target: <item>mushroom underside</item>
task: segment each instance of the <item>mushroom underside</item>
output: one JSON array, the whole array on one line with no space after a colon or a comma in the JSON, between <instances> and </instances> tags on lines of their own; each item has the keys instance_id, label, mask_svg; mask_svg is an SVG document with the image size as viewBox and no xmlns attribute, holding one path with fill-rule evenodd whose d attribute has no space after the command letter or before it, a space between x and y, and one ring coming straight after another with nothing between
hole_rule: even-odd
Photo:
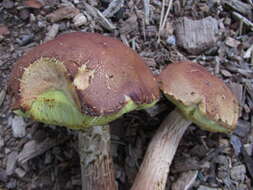
<instances>
[{"instance_id":1,"label":"mushroom underside","mask_svg":"<svg viewBox=\"0 0 253 190\"><path fill-rule=\"evenodd\" d=\"M196 104L186 105L169 95L165 95L167 99L168 99L175 104L178 109L180 110L184 117L191 121L199 127L204 130L206 130L212 132L219 132L228 133L232 131L219 123L219 122L209 118L203 113L202 114L200 107L199 109L199 104Z\"/></svg>"}]
</instances>

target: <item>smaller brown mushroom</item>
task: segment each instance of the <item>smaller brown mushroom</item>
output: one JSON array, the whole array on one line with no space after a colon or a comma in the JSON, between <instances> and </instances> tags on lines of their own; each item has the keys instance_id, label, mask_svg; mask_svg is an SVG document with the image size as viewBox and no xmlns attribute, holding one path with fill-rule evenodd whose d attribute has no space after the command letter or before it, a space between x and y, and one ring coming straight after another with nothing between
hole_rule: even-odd
<instances>
[{"instance_id":1,"label":"smaller brown mushroom","mask_svg":"<svg viewBox=\"0 0 253 190\"><path fill-rule=\"evenodd\" d=\"M170 113L163 122L149 145L142 164L133 185L132 190L138 190L142 189L149 190L161 190L165 189L169 169L173 159L181 138L189 125L193 122L202 129L212 132L220 132L229 133L235 129L239 113L239 106L235 97L223 81L212 75L208 72L201 65L191 62L181 62L168 65L166 69L163 70L159 77L160 87L167 99L174 103L178 109L175 110Z\"/></svg>"}]
</instances>

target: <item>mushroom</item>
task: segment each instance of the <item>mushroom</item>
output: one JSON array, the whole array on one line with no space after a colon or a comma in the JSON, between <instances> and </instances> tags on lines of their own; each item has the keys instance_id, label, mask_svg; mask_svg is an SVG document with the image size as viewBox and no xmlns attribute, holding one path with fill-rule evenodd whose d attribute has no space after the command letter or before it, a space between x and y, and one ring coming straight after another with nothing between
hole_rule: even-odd
<instances>
[{"instance_id":1,"label":"mushroom","mask_svg":"<svg viewBox=\"0 0 253 190\"><path fill-rule=\"evenodd\" d=\"M159 89L156 81L142 59L132 50L124 45L118 40L98 34L75 32L62 35L53 40L38 46L33 49L19 60L13 67L10 79L9 86L13 99L13 104L12 108L14 112L22 116L31 118L44 123L67 127L67 128L79 130L79 151L81 163L83 190L117 190L110 153L110 136L108 123L118 118L129 111L146 108L153 105L158 101L159 95Z\"/></svg>"},{"instance_id":2,"label":"mushroom","mask_svg":"<svg viewBox=\"0 0 253 190\"><path fill-rule=\"evenodd\" d=\"M236 98L222 80L212 75L199 64L191 62L181 62L168 65L161 73L159 76L160 87L166 98L175 104L177 108L168 115L161 125L150 143L139 171L132 187L131 190L138 190L142 189L149 190L160 190L165 189L169 169L180 141L187 128L192 122L202 129L212 132L220 132L229 133L235 129L239 113L239 107Z\"/></svg>"}]
</instances>

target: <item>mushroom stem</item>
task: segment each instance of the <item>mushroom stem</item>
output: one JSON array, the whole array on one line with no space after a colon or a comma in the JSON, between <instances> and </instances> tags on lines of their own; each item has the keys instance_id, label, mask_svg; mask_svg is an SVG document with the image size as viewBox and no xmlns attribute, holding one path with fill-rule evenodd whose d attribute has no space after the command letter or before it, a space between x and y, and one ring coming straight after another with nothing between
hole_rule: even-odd
<instances>
[{"instance_id":1,"label":"mushroom stem","mask_svg":"<svg viewBox=\"0 0 253 190\"><path fill-rule=\"evenodd\" d=\"M131 190L138 190L142 189L149 190L164 190L166 183L169 170L171 164L180 141L183 135L187 128L191 123L191 121L186 120L179 112L178 110L174 110L168 115L159 128L148 147L146 154L142 163L139 171L132 187Z\"/></svg>"},{"instance_id":2,"label":"mushroom stem","mask_svg":"<svg viewBox=\"0 0 253 190\"><path fill-rule=\"evenodd\" d=\"M82 190L116 190L117 186L115 182L115 178L112 158L110 152L110 129L108 124L104 126L95 126L90 128L84 132L79 132L79 150L81 166L82 179Z\"/></svg>"}]
</instances>

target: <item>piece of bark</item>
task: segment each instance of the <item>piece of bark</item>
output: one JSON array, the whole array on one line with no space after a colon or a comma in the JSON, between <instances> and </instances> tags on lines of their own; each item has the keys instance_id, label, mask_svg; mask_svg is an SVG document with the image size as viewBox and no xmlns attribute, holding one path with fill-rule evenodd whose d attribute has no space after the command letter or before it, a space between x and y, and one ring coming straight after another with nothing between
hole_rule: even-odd
<instances>
[{"instance_id":1,"label":"piece of bark","mask_svg":"<svg viewBox=\"0 0 253 190\"><path fill-rule=\"evenodd\" d=\"M193 170L195 171L190 171L182 173L175 183L172 184L172 188L170 189L175 190L189 190L193 184L197 176L198 172L199 171Z\"/></svg>"},{"instance_id":2,"label":"piece of bark","mask_svg":"<svg viewBox=\"0 0 253 190\"><path fill-rule=\"evenodd\" d=\"M188 52L192 54L198 54L208 49L213 47L216 44L217 40L218 28L218 24L217 20L211 17L207 17L203 19L199 20L193 20L186 17L180 18L176 25L176 32L175 30L177 45L182 48L183 48Z\"/></svg>"}]
</instances>

